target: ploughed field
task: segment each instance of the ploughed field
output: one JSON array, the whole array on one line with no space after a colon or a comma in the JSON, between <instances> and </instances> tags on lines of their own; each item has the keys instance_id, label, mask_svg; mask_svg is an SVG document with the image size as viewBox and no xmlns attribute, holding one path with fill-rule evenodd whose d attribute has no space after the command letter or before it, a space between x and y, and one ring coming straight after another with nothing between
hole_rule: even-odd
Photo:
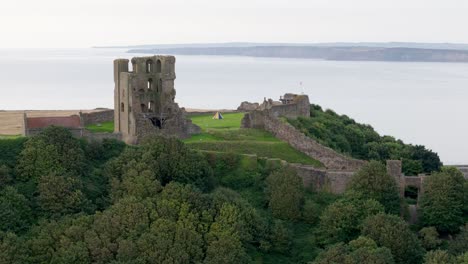
<instances>
[{"instance_id":1,"label":"ploughed field","mask_svg":"<svg viewBox=\"0 0 468 264\"><path fill-rule=\"evenodd\" d=\"M194 115L190 117L193 123L201 127L203 132L183 141L191 148L206 151L222 152L240 154L255 154L259 157L274 158L278 158L291 163L299 163L311 165L318 167L324 166L319 161L315 160L291 147L289 144L278 139L268 132L257 129L244 129L240 128L244 113L223 113L224 119L217 120L212 118L213 114L206 114Z\"/></svg>"}]
</instances>

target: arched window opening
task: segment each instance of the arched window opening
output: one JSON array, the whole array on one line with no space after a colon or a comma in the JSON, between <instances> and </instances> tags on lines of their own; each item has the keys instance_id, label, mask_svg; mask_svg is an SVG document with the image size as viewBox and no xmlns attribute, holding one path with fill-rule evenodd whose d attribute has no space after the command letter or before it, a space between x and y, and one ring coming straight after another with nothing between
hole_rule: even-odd
<instances>
[{"instance_id":1,"label":"arched window opening","mask_svg":"<svg viewBox=\"0 0 468 264\"><path fill-rule=\"evenodd\" d=\"M163 80L159 79L157 87L158 90L156 91L161 92L163 91L162 86L162 81Z\"/></svg>"},{"instance_id":2,"label":"arched window opening","mask_svg":"<svg viewBox=\"0 0 468 264\"><path fill-rule=\"evenodd\" d=\"M147 60L146 63L146 72L149 73L153 72L153 61L151 60Z\"/></svg>"},{"instance_id":3,"label":"arched window opening","mask_svg":"<svg viewBox=\"0 0 468 264\"><path fill-rule=\"evenodd\" d=\"M152 89L152 83L153 83L152 79L149 79L147 83L147 89L150 90Z\"/></svg>"},{"instance_id":4,"label":"arched window opening","mask_svg":"<svg viewBox=\"0 0 468 264\"><path fill-rule=\"evenodd\" d=\"M124 103L121 103L120 108L121 112L124 112Z\"/></svg>"},{"instance_id":5,"label":"arched window opening","mask_svg":"<svg viewBox=\"0 0 468 264\"><path fill-rule=\"evenodd\" d=\"M161 61L159 60L157 60L156 68L156 72L159 73L163 72L162 71L162 68Z\"/></svg>"},{"instance_id":6,"label":"arched window opening","mask_svg":"<svg viewBox=\"0 0 468 264\"><path fill-rule=\"evenodd\" d=\"M154 102L152 101L151 100L148 104L148 112L154 112Z\"/></svg>"},{"instance_id":7,"label":"arched window opening","mask_svg":"<svg viewBox=\"0 0 468 264\"><path fill-rule=\"evenodd\" d=\"M141 104L141 112L145 113L147 109L145 104Z\"/></svg>"}]
</instances>

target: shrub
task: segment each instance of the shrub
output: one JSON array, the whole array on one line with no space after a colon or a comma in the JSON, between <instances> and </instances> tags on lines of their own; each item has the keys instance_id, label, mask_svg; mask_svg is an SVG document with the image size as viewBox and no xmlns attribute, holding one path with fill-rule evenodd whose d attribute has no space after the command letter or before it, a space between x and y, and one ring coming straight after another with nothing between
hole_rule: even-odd
<instances>
[{"instance_id":1,"label":"shrub","mask_svg":"<svg viewBox=\"0 0 468 264\"><path fill-rule=\"evenodd\" d=\"M295 220L301 217L301 209L304 197L304 190L301 178L297 175L296 171L290 168L282 168L282 169L275 171L268 176L266 180L267 186L267 191L269 199L269 206L274 216L281 219L290 220Z\"/></svg>"},{"instance_id":2,"label":"shrub","mask_svg":"<svg viewBox=\"0 0 468 264\"><path fill-rule=\"evenodd\" d=\"M458 231L458 228L464 223L463 214L464 189L465 179L460 171L453 167L444 167L441 172L436 173L426 178L423 184L424 192L421 197L420 201L421 219L421 223L425 226L434 226L441 232L448 232L452 233Z\"/></svg>"},{"instance_id":3,"label":"shrub","mask_svg":"<svg viewBox=\"0 0 468 264\"><path fill-rule=\"evenodd\" d=\"M395 215L379 214L377 215L371 216L365 220L362 226L362 235L366 236L374 240L380 246L389 248L391 251L397 264L414 264L421 263L423 258L424 250L416 236L409 228L408 224Z\"/></svg>"},{"instance_id":4,"label":"shrub","mask_svg":"<svg viewBox=\"0 0 468 264\"><path fill-rule=\"evenodd\" d=\"M374 199L379 202L384 206L386 212L389 213L398 215L400 212L400 201L398 188L394 178L387 174L385 166L379 162L375 161L372 161L365 165L352 177L351 181L346 189L361 193L365 198Z\"/></svg>"}]
</instances>

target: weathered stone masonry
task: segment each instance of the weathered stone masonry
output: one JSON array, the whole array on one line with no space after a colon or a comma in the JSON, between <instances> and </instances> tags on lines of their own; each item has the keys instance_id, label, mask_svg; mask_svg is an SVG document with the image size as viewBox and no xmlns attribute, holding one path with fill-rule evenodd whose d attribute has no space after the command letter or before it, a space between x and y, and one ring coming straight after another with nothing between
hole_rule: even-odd
<instances>
[{"instance_id":1,"label":"weathered stone masonry","mask_svg":"<svg viewBox=\"0 0 468 264\"><path fill-rule=\"evenodd\" d=\"M310 103L308 97L304 95L287 94L280 98L281 102L275 102L271 100L264 100L263 104L248 112L242 121L242 127L247 128L252 128L263 129L270 132L276 137L287 142L295 149L321 162L326 167L323 169L316 168L312 166L299 164L289 164L288 166L295 168L298 174L302 179L305 187L310 187L316 190L326 190L335 193L343 193L352 177L367 162L362 160L353 159L322 145L313 139L308 137L280 117L295 118L301 116L306 117L310 116ZM416 177L408 177L402 174L402 162L399 160L389 160L387 163L387 173L394 178L399 188L400 196L403 198L406 186L412 186L417 188L421 194L423 191L422 184L426 175L420 175ZM249 105L249 108L256 105L245 102L241 106Z\"/></svg>"},{"instance_id":2,"label":"weathered stone masonry","mask_svg":"<svg viewBox=\"0 0 468 264\"><path fill-rule=\"evenodd\" d=\"M115 84L114 97L114 116L115 123L114 132L122 134L122 138L126 143L133 144L137 144L143 137L153 134L158 134L174 136L181 138L187 138L190 134L199 132L199 128L191 123L186 117L185 110L180 108L175 101L176 92L174 88L174 81L176 77L175 70L175 57L171 56L152 56L150 57L136 57L131 60L133 71L129 71L129 60L125 59L118 59L114 61L114 80Z\"/></svg>"},{"instance_id":3,"label":"weathered stone masonry","mask_svg":"<svg viewBox=\"0 0 468 264\"><path fill-rule=\"evenodd\" d=\"M295 95L287 94L282 98L283 102L280 104L275 104L270 100L266 101L256 110L247 113L242 121L242 127L247 128L252 128L263 129L270 132L276 137L287 142L294 148L299 151L304 153L312 158L317 160L324 164L326 168L332 170L355 171L361 167L367 162L348 157L320 144L312 138L308 137L286 122L280 117L295 118L301 116L306 117L310 117L310 103L307 95ZM292 98L287 101L283 98Z\"/></svg>"}]
</instances>

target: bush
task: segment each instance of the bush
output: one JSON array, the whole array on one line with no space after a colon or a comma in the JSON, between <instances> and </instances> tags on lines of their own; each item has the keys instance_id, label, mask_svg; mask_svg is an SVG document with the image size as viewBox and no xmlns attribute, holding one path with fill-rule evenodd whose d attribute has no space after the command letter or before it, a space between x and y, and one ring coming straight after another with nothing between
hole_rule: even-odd
<instances>
[{"instance_id":1,"label":"bush","mask_svg":"<svg viewBox=\"0 0 468 264\"><path fill-rule=\"evenodd\" d=\"M364 221L362 231L362 235L366 236L376 241L379 246L386 247L390 249L397 264L417 264L422 262L423 258L424 250L421 245L415 234L413 234L406 222L405 222L398 217L393 215L381 214L371 216Z\"/></svg>"},{"instance_id":2,"label":"bush","mask_svg":"<svg viewBox=\"0 0 468 264\"><path fill-rule=\"evenodd\" d=\"M269 206L274 216L281 219L288 220L296 220L300 218L301 214L301 209L304 197L304 190L302 180L297 174L295 170L288 168L283 168L270 174L266 180L267 186L267 192L269 199Z\"/></svg>"},{"instance_id":3,"label":"bush","mask_svg":"<svg viewBox=\"0 0 468 264\"><path fill-rule=\"evenodd\" d=\"M449 241L448 245L448 249L451 254L456 255L462 254L466 252L468 252L468 223L464 225L466 226L461 227L460 230L459 234L456 235L454 239Z\"/></svg>"},{"instance_id":4,"label":"bush","mask_svg":"<svg viewBox=\"0 0 468 264\"><path fill-rule=\"evenodd\" d=\"M424 264L456 264L456 261L454 257L450 255L447 251L441 250L434 250L436 251L431 251L426 253L425 257L425 261Z\"/></svg>"},{"instance_id":5,"label":"bush","mask_svg":"<svg viewBox=\"0 0 468 264\"><path fill-rule=\"evenodd\" d=\"M374 240L365 237L360 237L352 241L347 245L340 243L332 246L320 254L312 264L346 263L347 264L393 264L394 262L392 255L389 249L385 247L378 247Z\"/></svg>"},{"instance_id":6,"label":"bush","mask_svg":"<svg viewBox=\"0 0 468 264\"><path fill-rule=\"evenodd\" d=\"M360 233L362 222L368 217L383 212L384 210L383 206L375 200L369 200L363 199L357 194L349 193L343 198L333 203L325 209L320 218L319 228L318 230L320 243L326 245L342 242L348 242L358 237Z\"/></svg>"},{"instance_id":7,"label":"bush","mask_svg":"<svg viewBox=\"0 0 468 264\"><path fill-rule=\"evenodd\" d=\"M424 192L421 197L420 201L421 223L425 226L434 226L441 232L457 232L459 227L464 223L463 213L464 201L464 188L465 180L462 173L454 167L444 167L441 172L436 173L426 178L423 184Z\"/></svg>"},{"instance_id":8,"label":"bush","mask_svg":"<svg viewBox=\"0 0 468 264\"><path fill-rule=\"evenodd\" d=\"M26 230L29 226L32 221L32 213L29 201L14 188L9 185L0 191L0 231L4 231L17 232Z\"/></svg>"},{"instance_id":9,"label":"bush","mask_svg":"<svg viewBox=\"0 0 468 264\"><path fill-rule=\"evenodd\" d=\"M371 161L360 169L352 178L346 190L351 190L362 194L364 198L370 199L374 199L379 202L384 206L386 212L397 215L400 213L400 201L398 188L394 178L387 174L386 167L378 161Z\"/></svg>"},{"instance_id":10,"label":"bush","mask_svg":"<svg viewBox=\"0 0 468 264\"><path fill-rule=\"evenodd\" d=\"M81 176L87 167L85 162L86 160L80 141L72 136L71 132L64 128L51 126L45 129L38 135L29 139L25 144L18 161L17 167L19 179L23 181L35 180L42 176L48 175L52 173L77 175Z\"/></svg>"},{"instance_id":11,"label":"bush","mask_svg":"<svg viewBox=\"0 0 468 264\"><path fill-rule=\"evenodd\" d=\"M424 227L426 228L422 228L419 232L419 237L422 243L423 247L427 250L433 250L440 246L443 242L439 239L439 235L435 227Z\"/></svg>"}]
</instances>

